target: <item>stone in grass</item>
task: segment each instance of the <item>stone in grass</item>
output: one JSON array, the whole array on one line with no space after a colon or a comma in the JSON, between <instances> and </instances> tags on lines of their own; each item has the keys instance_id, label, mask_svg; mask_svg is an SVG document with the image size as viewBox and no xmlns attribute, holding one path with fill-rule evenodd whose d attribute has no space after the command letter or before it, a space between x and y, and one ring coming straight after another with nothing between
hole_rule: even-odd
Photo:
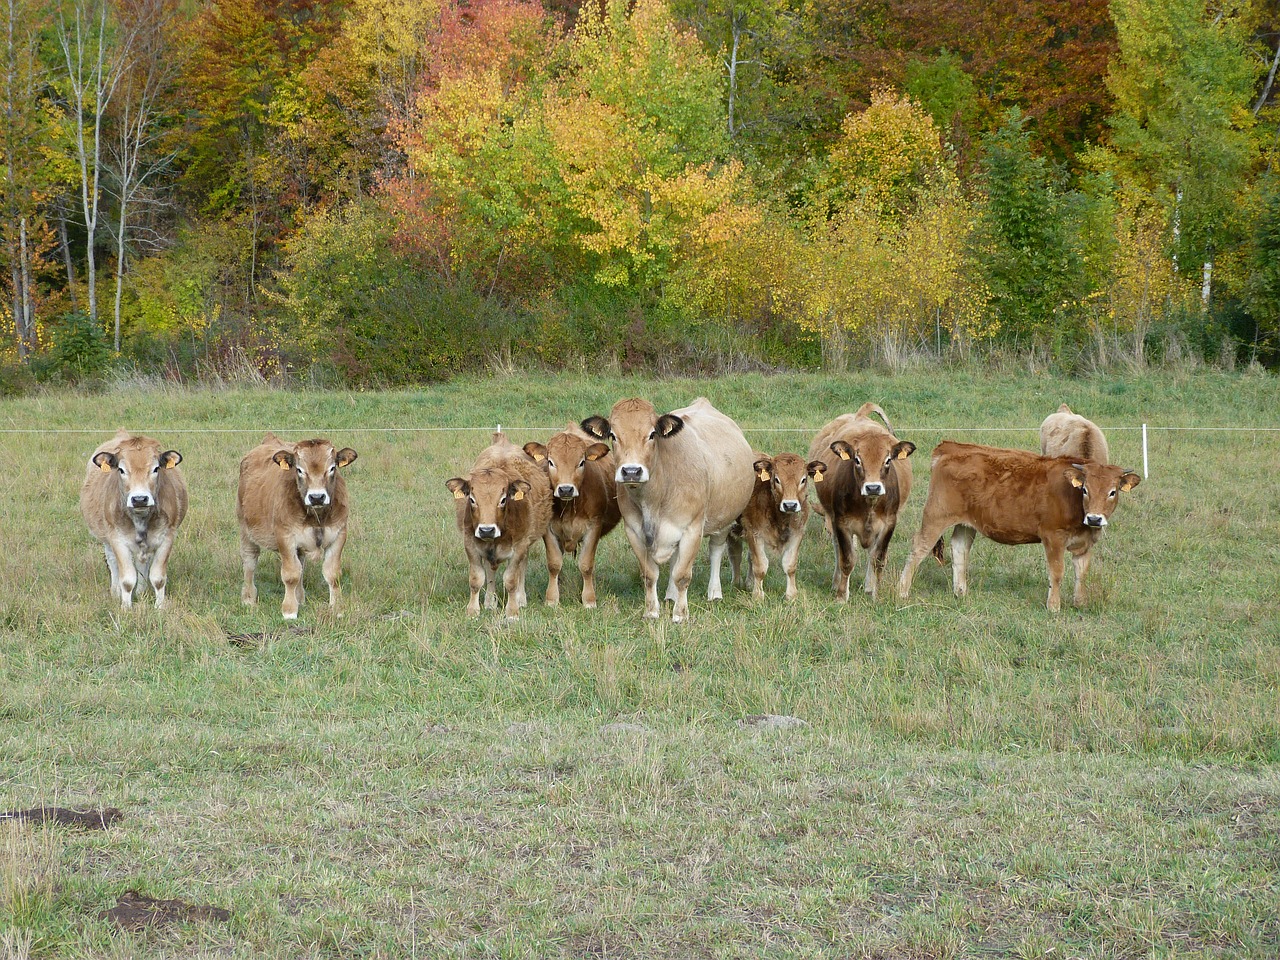
<instances>
[{"instance_id":1,"label":"stone in grass","mask_svg":"<svg viewBox=\"0 0 1280 960\"><path fill-rule=\"evenodd\" d=\"M51 823L60 826L75 826L90 829L104 829L122 819L124 814L117 808L109 807L101 810L79 811L58 807L41 806L23 810L18 810L0 813L0 821L15 820L33 824Z\"/></svg>"},{"instance_id":2,"label":"stone in grass","mask_svg":"<svg viewBox=\"0 0 1280 960\"><path fill-rule=\"evenodd\" d=\"M744 729L767 730L786 730L808 726L808 722L798 717L783 715L750 715L737 721L737 725Z\"/></svg>"},{"instance_id":3,"label":"stone in grass","mask_svg":"<svg viewBox=\"0 0 1280 960\"><path fill-rule=\"evenodd\" d=\"M203 920L225 922L230 919L230 911L218 907L190 904L178 899L161 900L152 898L133 890L128 890L119 897L116 907L99 913L99 919L113 921L126 930L138 930L149 927Z\"/></svg>"}]
</instances>

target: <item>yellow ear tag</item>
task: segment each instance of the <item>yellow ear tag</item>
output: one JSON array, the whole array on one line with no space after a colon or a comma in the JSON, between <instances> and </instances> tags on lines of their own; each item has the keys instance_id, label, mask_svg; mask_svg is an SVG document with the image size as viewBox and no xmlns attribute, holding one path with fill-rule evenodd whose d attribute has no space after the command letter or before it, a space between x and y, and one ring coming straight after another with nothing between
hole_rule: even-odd
<instances>
[{"instance_id":1,"label":"yellow ear tag","mask_svg":"<svg viewBox=\"0 0 1280 960\"><path fill-rule=\"evenodd\" d=\"M1082 480L1077 476L1073 476L1070 480L1071 485L1076 488L1082 488L1084 485Z\"/></svg>"},{"instance_id":2,"label":"yellow ear tag","mask_svg":"<svg viewBox=\"0 0 1280 960\"><path fill-rule=\"evenodd\" d=\"M110 473L112 469L108 461L104 461L100 464L100 468L103 473Z\"/></svg>"},{"instance_id":3,"label":"yellow ear tag","mask_svg":"<svg viewBox=\"0 0 1280 960\"><path fill-rule=\"evenodd\" d=\"M453 495L456 500L464 499L465 495L461 490L455 490Z\"/></svg>"},{"instance_id":4,"label":"yellow ear tag","mask_svg":"<svg viewBox=\"0 0 1280 960\"><path fill-rule=\"evenodd\" d=\"M840 449L842 450L837 451L840 458L844 461L850 460L850 457L846 450Z\"/></svg>"},{"instance_id":5,"label":"yellow ear tag","mask_svg":"<svg viewBox=\"0 0 1280 960\"><path fill-rule=\"evenodd\" d=\"M547 459L546 457L540 454L535 454L534 457L536 462L541 463Z\"/></svg>"},{"instance_id":6,"label":"yellow ear tag","mask_svg":"<svg viewBox=\"0 0 1280 960\"><path fill-rule=\"evenodd\" d=\"M813 479L815 484L823 482L824 475L823 471L818 471L813 474Z\"/></svg>"},{"instance_id":7,"label":"yellow ear tag","mask_svg":"<svg viewBox=\"0 0 1280 960\"><path fill-rule=\"evenodd\" d=\"M514 493L512 497L513 501L520 501L524 499L524 494L522 490L518 489Z\"/></svg>"},{"instance_id":8,"label":"yellow ear tag","mask_svg":"<svg viewBox=\"0 0 1280 960\"><path fill-rule=\"evenodd\" d=\"M768 471L762 469L757 472L758 479L763 482L769 481L770 477Z\"/></svg>"},{"instance_id":9,"label":"yellow ear tag","mask_svg":"<svg viewBox=\"0 0 1280 960\"><path fill-rule=\"evenodd\" d=\"M289 471L290 467L287 461L282 460L277 462L279 466L282 471Z\"/></svg>"},{"instance_id":10,"label":"yellow ear tag","mask_svg":"<svg viewBox=\"0 0 1280 960\"><path fill-rule=\"evenodd\" d=\"M896 459L901 460L906 460L910 454L904 449L900 450L896 456Z\"/></svg>"}]
</instances>

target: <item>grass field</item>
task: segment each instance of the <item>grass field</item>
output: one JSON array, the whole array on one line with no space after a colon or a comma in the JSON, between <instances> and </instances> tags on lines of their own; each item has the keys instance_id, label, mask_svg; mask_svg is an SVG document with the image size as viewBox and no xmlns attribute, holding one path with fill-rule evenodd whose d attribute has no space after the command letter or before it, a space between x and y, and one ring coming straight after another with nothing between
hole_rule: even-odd
<instances>
[{"instance_id":1,"label":"grass field","mask_svg":"<svg viewBox=\"0 0 1280 960\"><path fill-rule=\"evenodd\" d=\"M0 407L0 434L4 560L0 570L0 810L48 804L121 808L125 818L106 831L0 826L0 957L696 957L1280 957L1280 471L1280 433L1167 430L1171 427L1280 427L1280 382L1271 376L1203 373L1078 381L928 372L897 377L740 376L707 383L532 375L397 393L133 391L6 400ZM786 605L776 563L759 604L740 588L712 607L703 598L705 563L696 569L689 625L644 622L636 564L619 530L600 549L597 611L580 608L576 567L566 562L563 606L545 609L541 547L531 565L529 610L513 625L494 612L466 620L466 567L444 480L465 470L498 421L519 444L638 393L669 409L703 392L739 421L756 448L805 451L813 428L871 398L885 406L900 436L917 442L915 490L888 556L895 579L924 504L930 448L944 437L1034 448L1038 422L1064 400L1107 428L1151 423L1151 477L1124 499L1091 567L1087 606L1048 614L1043 551L976 544L967 600L951 597L949 572L927 562L909 600L831 602L831 549L815 516L801 555L799 600ZM278 562L264 555L258 608L242 609L234 500L238 459L269 427L295 440L321 432L361 454L347 474L353 505L342 617L329 612L318 569L307 567L307 601L295 628L281 622ZM170 564L169 610L157 615L148 591L126 616L106 597L107 571L76 510L86 455L121 424L181 450L193 505ZM232 918L127 934L97 917L127 889L231 909ZM1114 458L1140 467L1138 431L1109 430ZM756 714L792 714L808 725L775 731L738 723Z\"/></svg>"}]
</instances>

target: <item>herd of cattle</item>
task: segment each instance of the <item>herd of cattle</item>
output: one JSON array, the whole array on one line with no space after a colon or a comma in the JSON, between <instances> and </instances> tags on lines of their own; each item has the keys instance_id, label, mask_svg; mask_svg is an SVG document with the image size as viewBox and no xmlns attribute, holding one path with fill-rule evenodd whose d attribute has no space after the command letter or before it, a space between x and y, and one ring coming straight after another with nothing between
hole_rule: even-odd
<instances>
[{"instance_id":1,"label":"herd of cattle","mask_svg":"<svg viewBox=\"0 0 1280 960\"><path fill-rule=\"evenodd\" d=\"M810 483L835 550L833 587L837 600L847 600L857 540L867 555L864 590L876 598L897 519L911 489L913 442L897 439L883 409L871 402L821 428L804 459L788 452L772 457L752 450L737 424L701 397L688 406L662 415L645 399L627 399L615 404L608 418L593 415L548 439L518 447L499 431L465 476L447 480L469 566L469 614L478 615L482 588L486 608L497 609L497 569L505 562L506 615L514 619L526 604L525 577L532 544L543 541L548 569L547 605L557 605L564 554L577 554L584 607L596 606L594 567L598 543L621 521L645 582L645 618L659 618L659 567L670 562L666 599L673 601L672 621L686 620L692 568L704 536L710 544L709 600L722 598L721 563L727 551L734 583L740 580L743 545L748 548L753 595L761 597L770 554L779 556L786 575L786 598L795 597L798 551L810 516ZM1073 554L1076 575L1073 601L1080 604L1092 548L1124 493L1139 485L1139 476L1110 464L1103 432L1063 404L1041 426L1041 453L944 441L934 449L923 519L898 583L899 596L907 598L917 566L931 553L944 562L942 536L950 527L954 593L966 594L969 551L977 533L1003 544L1043 543L1049 572L1048 609L1057 612L1066 552ZM303 599L303 560L321 560L331 606L338 602L349 503L341 470L358 458L355 451L320 439L290 443L269 434L241 460L237 502L246 605L256 603L255 571L262 548L280 553L284 618L295 619ZM103 544L113 595L130 608L139 574L151 582L158 607L164 604L168 558L189 503L178 452L124 430L93 451L79 499L91 533Z\"/></svg>"}]
</instances>

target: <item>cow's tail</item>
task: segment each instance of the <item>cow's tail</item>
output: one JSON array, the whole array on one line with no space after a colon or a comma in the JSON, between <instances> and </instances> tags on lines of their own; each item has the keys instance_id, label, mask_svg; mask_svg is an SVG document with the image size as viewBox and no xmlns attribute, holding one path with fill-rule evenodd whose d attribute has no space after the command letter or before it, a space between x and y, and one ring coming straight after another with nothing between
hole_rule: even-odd
<instances>
[{"instance_id":1,"label":"cow's tail","mask_svg":"<svg viewBox=\"0 0 1280 960\"><path fill-rule=\"evenodd\" d=\"M877 414L881 419L890 433L893 433L893 429L886 414L878 404L868 401L861 406L855 415L855 418L860 418L869 419L871 413Z\"/></svg>"}]
</instances>

